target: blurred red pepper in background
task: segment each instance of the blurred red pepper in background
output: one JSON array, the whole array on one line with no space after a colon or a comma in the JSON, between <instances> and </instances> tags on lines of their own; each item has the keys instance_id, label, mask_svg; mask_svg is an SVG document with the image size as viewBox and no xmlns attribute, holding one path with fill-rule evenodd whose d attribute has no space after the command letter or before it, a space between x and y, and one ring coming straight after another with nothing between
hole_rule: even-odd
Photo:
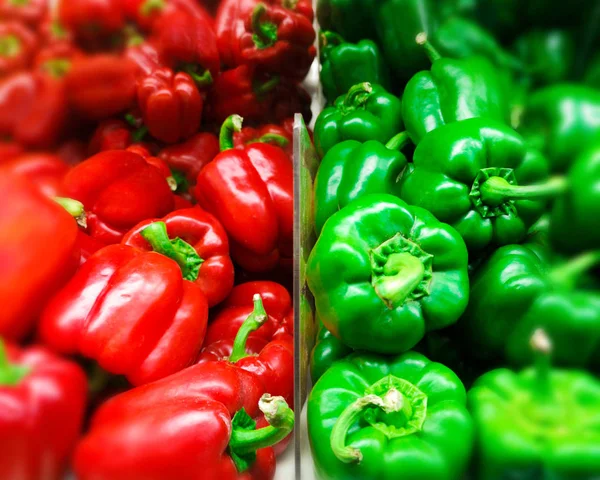
<instances>
[{"instance_id":1,"label":"blurred red pepper in background","mask_svg":"<svg viewBox=\"0 0 600 480\"><path fill-rule=\"evenodd\" d=\"M106 243L118 243L126 232L138 223L148 218L162 217L174 209L173 197L169 186L163 175L154 167L150 165L140 156L131 152L120 150L113 150L99 153L76 166L65 177L62 187L63 195L81 201L86 208L88 228L88 233Z\"/></svg>"},{"instance_id":2,"label":"blurred red pepper in background","mask_svg":"<svg viewBox=\"0 0 600 480\"><path fill-rule=\"evenodd\" d=\"M199 204L218 218L229 234L232 256L238 264L248 271L267 271L274 268L282 258L291 258L293 254L293 167L287 156L280 148L271 145L257 143L248 145L240 149L234 148L233 133L242 129L242 119L235 115L228 118L223 125L220 138L221 153L201 170L194 193Z\"/></svg>"},{"instance_id":3,"label":"blurred red pepper in background","mask_svg":"<svg viewBox=\"0 0 600 480\"><path fill-rule=\"evenodd\" d=\"M75 456L74 467L78 480L128 480L132 479L179 480L215 479L224 480L271 480L275 473L275 455L270 445L275 445L290 434L294 424L293 413L281 398L262 394L262 387L254 375L223 362L209 362L190 367L165 379L123 393L110 400L99 409L92 420L91 429L78 446Z\"/></svg>"},{"instance_id":4,"label":"blurred red pepper in background","mask_svg":"<svg viewBox=\"0 0 600 480\"><path fill-rule=\"evenodd\" d=\"M39 70L56 78L62 78L68 73L72 65L73 59L83 56L82 51L77 48L73 43L65 41L60 42L56 42L47 46L42 47L37 53L34 58L34 68Z\"/></svg>"},{"instance_id":5,"label":"blurred red pepper in background","mask_svg":"<svg viewBox=\"0 0 600 480\"><path fill-rule=\"evenodd\" d=\"M51 198L59 195L60 191L60 187L64 177L71 167L58 155L50 153L23 153L22 154L4 163L0 166L0 170L5 173L20 175L36 186L41 193L47 197Z\"/></svg>"},{"instance_id":6,"label":"blurred red pepper in background","mask_svg":"<svg viewBox=\"0 0 600 480\"><path fill-rule=\"evenodd\" d=\"M216 136L210 133L203 132L195 135L183 143L169 146L160 151L159 157L165 161L173 171L181 173L190 185L195 185L198 174L202 168L216 157L219 152L219 142Z\"/></svg>"},{"instance_id":7,"label":"blurred red pepper in background","mask_svg":"<svg viewBox=\"0 0 600 480\"><path fill-rule=\"evenodd\" d=\"M137 93L138 105L141 111L144 124L152 136L166 143L175 143L190 137L199 129L202 116L203 100L193 79L187 73L181 72L175 73L166 67L155 71L138 82Z\"/></svg>"},{"instance_id":8,"label":"blurred red pepper in background","mask_svg":"<svg viewBox=\"0 0 600 480\"><path fill-rule=\"evenodd\" d=\"M19 155L24 151L23 147L15 142L7 141L3 141L5 142L0 142L0 165L5 162L14 158Z\"/></svg>"},{"instance_id":9,"label":"blurred red pepper in background","mask_svg":"<svg viewBox=\"0 0 600 480\"><path fill-rule=\"evenodd\" d=\"M58 19L63 26L74 31L79 39L94 43L123 28L125 20L122 8L119 0L58 0L57 11Z\"/></svg>"},{"instance_id":10,"label":"blurred red pepper in background","mask_svg":"<svg viewBox=\"0 0 600 480\"><path fill-rule=\"evenodd\" d=\"M86 406L87 388L87 379L83 371L77 364L63 359L41 347L35 346L22 349L12 345L3 345L0 340L0 445L0 478L24 480L61 480L65 477L67 464L80 433Z\"/></svg>"},{"instance_id":11,"label":"blurred red pepper in background","mask_svg":"<svg viewBox=\"0 0 600 480\"><path fill-rule=\"evenodd\" d=\"M132 136L129 125L125 121L117 119L108 119L99 123L91 138L88 147L88 153L90 156L103 151L112 150L124 150L132 144Z\"/></svg>"},{"instance_id":12,"label":"blurred red pepper in background","mask_svg":"<svg viewBox=\"0 0 600 480\"><path fill-rule=\"evenodd\" d=\"M24 338L32 329L41 311L48 300L67 280L76 268L79 259L76 244L78 227L74 219L65 209L53 201L45 197L26 178L3 171L0 175L0 188L3 200L0 204L0 283L0 337L19 340Z\"/></svg>"},{"instance_id":13,"label":"blurred red pepper in background","mask_svg":"<svg viewBox=\"0 0 600 480\"><path fill-rule=\"evenodd\" d=\"M30 65L37 46L37 39L35 33L26 26L19 22L12 21L10 22L0 22L0 76L2 76L25 69Z\"/></svg>"},{"instance_id":14,"label":"blurred red pepper in background","mask_svg":"<svg viewBox=\"0 0 600 480\"><path fill-rule=\"evenodd\" d=\"M157 22L164 15L174 11L181 11L201 19L212 26L213 22L212 17L201 3L196 0L122 0L122 4L127 18L135 22L135 24L144 30L152 30Z\"/></svg>"},{"instance_id":15,"label":"blurred red pepper in background","mask_svg":"<svg viewBox=\"0 0 600 480\"><path fill-rule=\"evenodd\" d=\"M225 299L233 287L234 279L234 269L229 254L229 245L226 233L222 226L215 217L199 208L200 207L178 210L161 219L166 225L168 236L172 239L180 238L192 246L202 260L198 275L195 282L207 297L209 307L213 307ZM157 220L147 220L140 223L127 233L121 243L143 250L153 249L141 233L145 228Z\"/></svg>"},{"instance_id":16,"label":"blurred red pepper in background","mask_svg":"<svg viewBox=\"0 0 600 480\"><path fill-rule=\"evenodd\" d=\"M0 0L0 20L2 21L13 20L25 23L32 27L38 26L42 21L47 12L48 0Z\"/></svg>"},{"instance_id":17,"label":"blurred red pepper in background","mask_svg":"<svg viewBox=\"0 0 600 480\"><path fill-rule=\"evenodd\" d=\"M138 77L143 77L151 74L156 70L164 67L164 62L160 59L160 55L155 45L148 41L144 41L141 43L127 46L124 52L124 57L130 60L136 67L136 73Z\"/></svg>"},{"instance_id":18,"label":"blurred red pepper in background","mask_svg":"<svg viewBox=\"0 0 600 480\"><path fill-rule=\"evenodd\" d=\"M249 127L243 127L241 131L234 133L234 144L236 148L242 147L252 143L267 143L282 148L291 159L293 156L293 130L294 118L288 118L281 123L281 125L271 124L263 125L257 128Z\"/></svg>"}]
</instances>

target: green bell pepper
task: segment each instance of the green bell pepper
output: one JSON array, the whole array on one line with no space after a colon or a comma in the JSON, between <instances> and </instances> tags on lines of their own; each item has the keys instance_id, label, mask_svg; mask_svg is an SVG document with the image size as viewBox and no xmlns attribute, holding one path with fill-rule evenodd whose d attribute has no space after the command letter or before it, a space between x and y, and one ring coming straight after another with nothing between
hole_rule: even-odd
<instances>
[{"instance_id":1,"label":"green bell pepper","mask_svg":"<svg viewBox=\"0 0 600 480\"><path fill-rule=\"evenodd\" d=\"M328 101L332 102L341 95L345 94L352 86L362 82L367 82L381 85L388 91L390 87L390 72L376 43L370 40L362 40L355 44L346 42L341 36L333 32L325 31L320 34L320 46L321 68L320 77L324 95Z\"/></svg>"},{"instance_id":2,"label":"green bell pepper","mask_svg":"<svg viewBox=\"0 0 600 480\"><path fill-rule=\"evenodd\" d=\"M381 193L387 193L397 195L399 193L398 180L407 165L406 157L398 150L409 141L406 133L402 132L394 137L385 145L375 141L370 141L363 143L352 140L341 142L330 149L323 159L318 171L315 182L314 207L315 231L319 234L328 218L352 201L368 194Z\"/></svg>"},{"instance_id":3,"label":"green bell pepper","mask_svg":"<svg viewBox=\"0 0 600 480\"><path fill-rule=\"evenodd\" d=\"M365 39L376 39L375 25L373 18L373 9L372 0L318 0L317 4L316 13L319 24L322 29L335 31L348 41L355 42Z\"/></svg>"},{"instance_id":4,"label":"green bell pepper","mask_svg":"<svg viewBox=\"0 0 600 480\"><path fill-rule=\"evenodd\" d=\"M580 155L569 170L567 177L569 186L568 190L554 202L551 214L549 236L552 246L561 252L568 253L575 253L600 247L600 142Z\"/></svg>"},{"instance_id":5,"label":"green bell pepper","mask_svg":"<svg viewBox=\"0 0 600 480\"><path fill-rule=\"evenodd\" d=\"M519 131L530 144L541 150L548 157L553 172L565 172L578 155L593 145L600 142L600 91L586 86L574 84L556 84L537 91L530 96L523 113L519 127Z\"/></svg>"},{"instance_id":6,"label":"green bell pepper","mask_svg":"<svg viewBox=\"0 0 600 480\"><path fill-rule=\"evenodd\" d=\"M459 234L451 227L440 222L425 209L408 205L394 196L382 194L365 196L351 203L332 216L326 223L309 258L306 271L308 284L315 298L316 310L326 327L348 347L382 353L399 353L411 349L422 339L426 331L440 329L456 322L465 309L468 301L469 289L466 248Z\"/></svg>"},{"instance_id":7,"label":"green bell pepper","mask_svg":"<svg viewBox=\"0 0 600 480\"><path fill-rule=\"evenodd\" d=\"M590 87L597 89L600 89L600 53L594 56L587 66L584 74L583 83Z\"/></svg>"},{"instance_id":8,"label":"green bell pepper","mask_svg":"<svg viewBox=\"0 0 600 480\"><path fill-rule=\"evenodd\" d=\"M469 409L475 426L475 472L477 480L517 479L588 480L597 479L600 471L600 456L597 449L600 444L600 432L597 425L600 414L600 381L584 371L552 369L549 360L551 344L540 329L531 341L537 352L536 365L517 373L507 369L497 369L485 374L477 380L467 396Z\"/></svg>"},{"instance_id":9,"label":"green bell pepper","mask_svg":"<svg viewBox=\"0 0 600 480\"><path fill-rule=\"evenodd\" d=\"M318 479L338 479L350 480L393 479L460 480L464 475L472 448L473 424L466 407L466 394L463 384L453 372L442 364L432 362L422 355L414 352L409 352L397 357L384 357L368 354L354 354L336 363L319 379L309 396L307 410L308 432Z\"/></svg>"},{"instance_id":10,"label":"green bell pepper","mask_svg":"<svg viewBox=\"0 0 600 480\"><path fill-rule=\"evenodd\" d=\"M528 229L542 214L546 205L545 198L557 195L565 189L565 180L557 177L539 185L548 178L548 162L539 152L530 149L519 135L507 126L485 119L474 118L448 124L428 133L416 148L413 158L414 167L407 170L401 181L401 198L411 205L416 205L431 211L440 221L448 223L455 227L463 237L470 252L479 252L486 248L521 242L525 238Z\"/></svg>"},{"instance_id":11,"label":"green bell pepper","mask_svg":"<svg viewBox=\"0 0 600 480\"><path fill-rule=\"evenodd\" d=\"M310 363L311 373L311 377L313 384L317 382L320 377L329 369L334 362L346 357L354 351L345 345L330 332L329 332L320 319L317 319L318 327L316 342L312 350Z\"/></svg>"},{"instance_id":12,"label":"green bell pepper","mask_svg":"<svg viewBox=\"0 0 600 480\"><path fill-rule=\"evenodd\" d=\"M373 85L366 82L355 85L349 89L348 93L337 98L334 105L323 110L316 121L314 131L315 146L321 158L335 145L345 140L356 140L362 142L370 140L375 140L386 143L395 135L403 130L402 113L402 105L400 99L389 93L381 85Z\"/></svg>"},{"instance_id":13,"label":"green bell pepper","mask_svg":"<svg viewBox=\"0 0 600 480\"><path fill-rule=\"evenodd\" d=\"M504 109L503 92L493 66L484 57L477 57L462 59L443 58L428 41L425 34L418 36L417 41L427 52L432 63L431 70L419 72L410 79L406 86L402 101L402 112L405 126L413 142L418 145L426 133L449 123L477 117L502 121L508 116Z\"/></svg>"},{"instance_id":14,"label":"green bell pepper","mask_svg":"<svg viewBox=\"0 0 600 480\"><path fill-rule=\"evenodd\" d=\"M531 360L531 351L527 347L529 339L536 328L541 327L555 340L554 359L557 365L575 367L600 367L600 292L579 289L577 285L584 273L600 261L600 252L588 253L574 259L555 265L549 263L553 256L547 254L540 256L540 246L510 245L498 249L471 279L471 295L468 308L460 321L474 357L497 361L507 360L514 365L528 365Z\"/></svg>"}]
</instances>

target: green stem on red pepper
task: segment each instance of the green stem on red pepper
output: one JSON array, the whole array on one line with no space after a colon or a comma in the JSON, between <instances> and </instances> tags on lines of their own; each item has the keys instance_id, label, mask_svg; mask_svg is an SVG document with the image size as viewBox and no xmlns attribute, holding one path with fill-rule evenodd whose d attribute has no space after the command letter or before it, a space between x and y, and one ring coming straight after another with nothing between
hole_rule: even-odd
<instances>
[{"instance_id":1,"label":"green stem on red pepper","mask_svg":"<svg viewBox=\"0 0 600 480\"><path fill-rule=\"evenodd\" d=\"M171 240L168 235L165 222L158 221L151 224L141 231L142 237L150 244L154 251L170 258L180 266L184 280L196 281L198 277L200 268L204 260L202 259L191 245L179 238Z\"/></svg>"},{"instance_id":2,"label":"green stem on red pepper","mask_svg":"<svg viewBox=\"0 0 600 480\"><path fill-rule=\"evenodd\" d=\"M197 72L197 67L191 64L187 64L183 66L182 70L189 75L194 81L199 88L205 88L210 86L213 82L213 78L211 72L207 69L200 73Z\"/></svg>"},{"instance_id":3,"label":"green stem on red pepper","mask_svg":"<svg viewBox=\"0 0 600 480\"><path fill-rule=\"evenodd\" d=\"M8 360L4 343L0 338L0 386L13 386L18 385L21 381L30 371L30 367L12 364Z\"/></svg>"},{"instance_id":4,"label":"green stem on red pepper","mask_svg":"<svg viewBox=\"0 0 600 480\"><path fill-rule=\"evenodd\" d=\"M83 228L87 228L87 221L84 206L81 202L70 198L60 197L53 197L53 200L61 206L72 216L76 219L77 224Z\"/></svg>"},{"instance_id":5,"label":"green stem on red pepper","mask_svg":"<svg viewBox=\"0 0 600 480\"><path fill-rule=\"evenodd\" d=\"M229 359L230 362L234 363L243 358L248 356L246 350L246 346L249 335L260 327L269 319L264 307L261 296L259 294L255 294L253 298L254 308L252 312L242 324L235 338L231 355Z\"/></svg>"},{"instance_id":6,"label":"green stem on red pepper","mask_svg":"<svg viewBox=\"0 0 600 480\"><path fill-rule=\"evenodd\" d=\"M273 133L268 133L247 143L268 143L275 144L281 147L286 147L289 143L289 141L285 136Z\"/></svg>"},{"instance_id":7,"label":"green stem on red pepper","mask_svg":"<svg viewBox=\"0 0 600 480\"><path fill-rule=\"evenodd\" d=\"M165 8L165 0L146 0L142 5L140 9L140 13L144 16L149 16L155 11L159 11Z\"/></svg>"},{"instance_id":8,"label":"green stem on red pepper","mask_svg":"<svg viewBox=\"0 0 600 480\"><path fill-rule=\"evenodd\" d=\"M14 57L18 55L21 49L21 42L17 36L11 35L7 35L0 38L0 56L10 57Z\"/></svg>"},{"instance_id":9,"label":"green stem on red pepper","mask_svg":"<svg viewBox=\"0 0 600 480\"><path fill-rule=\"evenodd\" d=\"M257 82L253 85L253 89L254 93L258 96L264 95L272 91L280 82L280 76L274 74L270 79L262 83Z\"/></svg>"},{"instance_id":10,"label":"green stem on red pepper","mask_svg":"<svg viewBox=\"0 0 600 480\"><path fill-rule=\"evenodd\" d=\"M222 125L220 132L219 138L220 150L222 151L229 150L234 148L234 141L233 137L234 133L238 133L241 131L243 123L243 118L239 115L234 114L230 116L226 119Z\"/></svg>"},{"instance_id":11,"label":"green stem on red pepper","mask_svg":"<svg viewBox=\"0 0 600 480\"><path fill-rule=\"evenodd\" d=\"M263 18L267 11L267 7L264 3L260 3L253 9L251 20L252 20L253 42L258 49L264 49L273 46L277 41L277 26L270 22L263 22Z\"/></svg>"}]
</instances>

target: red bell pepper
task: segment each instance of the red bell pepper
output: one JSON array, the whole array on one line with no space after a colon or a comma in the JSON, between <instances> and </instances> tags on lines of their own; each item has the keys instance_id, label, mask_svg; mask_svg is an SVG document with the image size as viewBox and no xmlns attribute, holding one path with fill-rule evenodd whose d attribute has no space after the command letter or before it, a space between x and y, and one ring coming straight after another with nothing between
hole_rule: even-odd
<instances>
[{"instance_id":1,"label":"red bell pepper","mask_svg":"<svg viewBox=\"0 0 600 480\"><path fill-rule=\"evenodd\" d=\"M282 398L262 395L262 388L254 375L222 362L210 362L193 366L162 380L128 391L113 398L100 408L92 419L91 429L78 446L75 454L74 469L79 480L199 480L270 480L275 475L275 455L271 447L287 436L293 428L295 417ZM262 413L270 425L257 429L257 419L262 419Z\"/></svg>"},{"instance_id":2,"label":"red bell pepper","mask_svg":"<svg viewBox=\"0 0 600 480\"><path fill-rule=\"evenodd\" d=\"M229 254L229 246L226 232L216 218L199 208L195 207L183 210L177 210L160 220L166 224L168 236L172 239L181 238L191 245L202 260L197 277L195 281L207 298L209 307L213 307L225 299L233 287L234 279L234 269ZM139 224L126 234L122 241L123 244L130 245L142 250L151 250L152 248L141 232L156 220L147 220Z\"/></svg>"},{"instance_id":3,"label":"red bell pepper","mask_svg":"<svg viewBox=\"0 0 600 480\"><path fill-rule=\"evenodd\" d=\"M162 217L173 209L173 197L169 186L163 175L153 166L149 165L143 158L134 153L120 150L102 152L77 165L66 175L62 187L63 195L81 201L86 208L88 233L106 243L118 243L126 232L138 223L148 218Z\"/></svg>"},{"instance_id":4,"label":"red bell pepper","mask_svg":"<svg viewBox=\"0 0 600 480\"><path fill-rule=\"evenodd\" d=\"M135 64L137 75L143 77L150 75L156 70L164 67L164 62L161 60L160 55L155 45L147 40L142 42L127 46L124 52L124 57L125 57Z\"/></svg>"},{"instance_id":5,"label":"red bell pepper","mask_svg":"<svg viewBox=\"0 0 600 480\"><path fill-rule=\"evenodd\" d=\"M124 150L132 144L132 135L128 124L121 120L115 119L109 119L100 122L93 134L88 147L88 154L93 155L102 151L113 150Z\"/></svg>"},{"instance_id":6,"label":"red bell pepper","mask_svg":"<svg viewBox=\"0 0 600 480\"><path fill-rule=\"evenodd\" d=\"M246 63L257 66L262 70L300 80L305 77L316 55L316 50L314 43L316 35L312 23L312 19L292 9L277 5L268 5L260 2L245 19L245 30L242 34L239 41L239 51L235 53L237 64Z\"/></svg>"},{"instance_id":7,"label":"red bell pepper","mask_svg":"<svg viewBox=\"0 0 600 480\"><path fill-rule=\"evenodd\" d=\"M219 142L216 136L210 133L204 132L195 135L183 143L169 146L160 151L159 157L164 160L175 174L180 173L188 183L194 185L201 169L216 157L219 152ZM179 185L180 181L182 178L177 180Z\"/></svg>"},{"instance_id":8,"label":"red bell pepper","mask_svg":"<svg viewBox=\"0 0 600 480\"><path fill-rule=\"evenodd\" d=\"M205 345L211 345L223 340L233 340L237 335L243 323L253 311L254 305L254 297L256 293L260 295L269 318L260 328L250 334L249 341L256 339L268 342L282 334L293 335L293 311L292 300L289 293L282 285L268 281L254 281L235 286L211 322L206 335Z\"/></svg>"},{"instance_id":9,"label":"red bell pepper","mask_svg":"<svg viewBox=\"0 0 600 480\"><path fill-rule=\"evenodd\" d=\"M211 16L205 8L200 3L195 0L122 0L126 17L130 20L135 22L140 28L149 31L153 29L162 16L173 11L182 11L191 15L202 19L212 26L213 21Z\"/></svg>"},{"instance_id":10,"label":"red bell pepper","mask_svg":"<svg viewBox=\"0 0 600 480\"><path fill-rule=\"evenodd\" d=\"M15 21L6 22L0 23L0 76L4 76L10 73L25 69L30 65L37 46L37 39L35 33L22 23Z\"/></svg>"},{"instance_id":11,"label":"red bell pepper","mask_svg":"<svg viewBox=\"0 0 600 480\"><path fill-rule=\"evenodd\" d=\"M41 153L26 153L18 156L0 165L0 169L4 174L8 173L22 176L35 185L41 193L50 198L58 196L60 192L60 186L64 177L69 170L69 165L65 162L56 154L39 152Z\"/></svg>"},{"instance_id":12,"label":"red bell pepper","mask_svg":"<svg viewBox=\"0 0 600 480\"><path fill-rule=\"evenodd\" d=\"M293 409L294 383L294 348L293 337L289 334L283 332L279 333L269 340L253 338L250 342L249 335L260 328L268 319L259 293L253 297L254 309L240 327L234 339L226 338L219 340L204 347L199 357L198 363L210 361L228 361L243 369L253 373L259 378L263 385L265 392L283 397ZM260 350L256 348L262 343ZM246 348L249 343L252 348Z\"/></svg>"},{"instance_id":13,"label":"red bell pepper","mask_svg":"<svg viewBox=\"0 0 600 480\"><path fill-rule=\"evenodd\" d=\"M11 160L19 155L24 152L23 146L18 144L15 142L7 141L3 141L5 142L0 142L0 165L7 161Z\"/></svg>"},{"instance_id":14,"label":"red bell pepper","mask_svg":"<svg viewBox=\"0 0 600 480\"><path fill-rule=\"evenodd\" d=\"M234 134L234 144L236 148L242 148L246 145L253 143L268 143L282 148L291 159L293 156L293 126L294 122L293 118L288 118L279 125L271 124L264 125L258 128L248 127L243 127L241 131Z\"/></svg>"},{"instance_id":15,"label":"red bell pepper","mask_svg":"<svg viewBox=\"0 0 600 480\"><path fill-rule=\"evenodd\" d=\"M79 266L83 265L91 256L99 250L105 247L106 245L93 237L90 236L84 232L80 229L78 232L77 245L79 249L80 254L79 261Z\"/></svg>"},{"instance_id":16,"label":"red bell pepper","mask_svg":"<svg viewBox=\"0 0 600 480\"><path fill-rule=\"evenodd\" d=\"M41 23L47 12L48 0L0 0L0 17L3 21L10 20L19 21L34 27L38 26Z\"/></svg>"},{"instance_id":17,"label":"red bell pepper","mask_svg":"<svg viewBox=\"0 0 600 480\"><path fill-rule=\"evenodd\" d=\"M76 139L71 139L64 142L55 150L56 154L64 160L68 165L73 166L83 161L90 156L87 153L87 145L83 141Z\"/></svg>"},{"instance_id":18,"label":"red bell pepper","mask_svg":"<svg viewBox=\"0 0 600 480\"><path fill-rule=\"evenodd\" d=\"M123 11L119 0L58 0L57 11L58 18L61 24L67 28L75 32L78 37L83 40L95 42L100 38L105 37L122 29L125 22Z\"/></svg>"},{"instance_id":19,"label":"red bell pepper","mask_svg":"<svg viewBox=\"0 0 600 480\"><path fill-rule=\"evenodd\" d=\"M220 69L220 62L215 33L210 23L205 19L180 10L173 10L162 15L156 25L154 33L156 40L156 44L163 60L173 69L187 72L201 88L210 85Z\"/></svg>"},{"instance_id":20,"label":"red bell pepper","mask_svg":"<svg viewBox=\"0 0 600 480\"><path fill-rule=\"evenodd\" d=\"M4 346L0 343L0 445L0 478L8 480L61 480L65 478L67 463L80 433L86 405L87 379L80 367L74 363L61 358L43 348L36 346L23 349L10 345Z\"/></svg>"},{"instance_id":21,"label":"red bell pepper","mask_svg":"<svg viewBox=\"0 0 600 480\"><path fill-rule=\"evenodd\" d=\"M182 241L170 242L164 225L157 221L143 233L153 247L164 254L141 250L127 245L111 245L98 251L87 260L70 281L49 303L41 316L39 332L42 341L56 351L65 354L79 353L98 362L100 366L110 373L125 375L133 385L141 385L172 374L191 364L198 355L206 332L208 309L206 297L195 283L184 279L197 275L200 260L191 246Z\"/></svg>"},{"instance_id":22,"label":"red bell pepper","mask_svg":"<svg viewBox=\"0 0 600 480\"><path fill-rule=\"evenodd\" d=\"M192 77L184 72L174 73L171 69L163 68L157 70L139 81L137 91L138 104L143 117L143 122L152 136L166 143L174 143L192 136L199 128L201 120L204 101Z\"/></svg>"},{"instance_id":23,"label":"red bell pepper","mask_svg":"<svg viewBox=\"0 0 600 480\"><path fill-rule=\"evenodd\" d=\"M223 64L228 67L234 67L239 65L240 40L245 31L245 19L251 15L253 10L262 0L222 0L219 5L216 16L215 23L215 29L217 37L219 50Z\"/></svg>"},{"instance_id":24,"label":"red bell pepper","mask_svg":"<svg viewBox=\"0 0 600 480\"><path fill-rule=\"evenodd\" d=\"M66 281L77 266L78 254L76 250L77 226L72 217L61 207L51 200L46 198L31 184L21 176L4 173L0 176L0 188L3 200L0 204L0 232L3 232L0 247L0 301L0 336L11 339L22 339L30 332L46 302Z\"/></svg>"},{"instance_id":25,"label":"red bell pepper","mask_svg":"<svg viewBox=\"0 0 600 480\"><path fill-rule=\"evenodd\" d=\"M72 43L67 41L53 43L40 49L35 56L33 63L35 68L56 78L62 78L67 74L71 67L73 60L83 55L81 51Z\"/></svg>"},{"instance_id":26,"label":"red bell pepper","mask_svg":"<svg viewBox=\"0 0 600 480\"><path fill-rule=\"evenodd\" d=\"M194 193L199 204L218 218L230 236L232 256L237 263L248 271L267 271L273 269L281 259L293 257L293 167L287 156L280 148L265 144L251 144L241 149L234 149L233 133L242 129L242 118L234 114L223 124L221 135L221 153L201 170Z\"/></svg>"},{"instance_id":27,"label":"red bell pepper","mask_svg":"<svg viewBox=\"0 0 600 480\"><path fill-rule=\"evenodd\" d=\"M101 54L102 55L88 56L75 59L66 77L69 102L74 109L86 118L98 120L123 112L133 105L135 101L136 85L136 67L129 59L113 55Z\"/></svg>"}]
</instances>

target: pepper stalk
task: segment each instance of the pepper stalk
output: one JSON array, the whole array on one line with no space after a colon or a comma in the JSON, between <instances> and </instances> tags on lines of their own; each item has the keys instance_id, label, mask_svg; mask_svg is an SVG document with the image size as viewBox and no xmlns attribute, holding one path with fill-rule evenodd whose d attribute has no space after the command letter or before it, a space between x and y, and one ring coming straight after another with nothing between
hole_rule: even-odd
<instances>
[{"instance_id":1,"label":"pepper stalk","mask_svg":"<svg viewBox=\"0 0 600 480\"><path fill-rule=\"evenodd\" d=\"M246 346L249 335L260 327L268 320L268 316L265 310L260 294L255 294L253 298L254 308L252 312L243 323L240 327L234 341L232 352L229 359L230 362L234 363L243 358L247 357Z\"/></svg>"}]
</instances>

